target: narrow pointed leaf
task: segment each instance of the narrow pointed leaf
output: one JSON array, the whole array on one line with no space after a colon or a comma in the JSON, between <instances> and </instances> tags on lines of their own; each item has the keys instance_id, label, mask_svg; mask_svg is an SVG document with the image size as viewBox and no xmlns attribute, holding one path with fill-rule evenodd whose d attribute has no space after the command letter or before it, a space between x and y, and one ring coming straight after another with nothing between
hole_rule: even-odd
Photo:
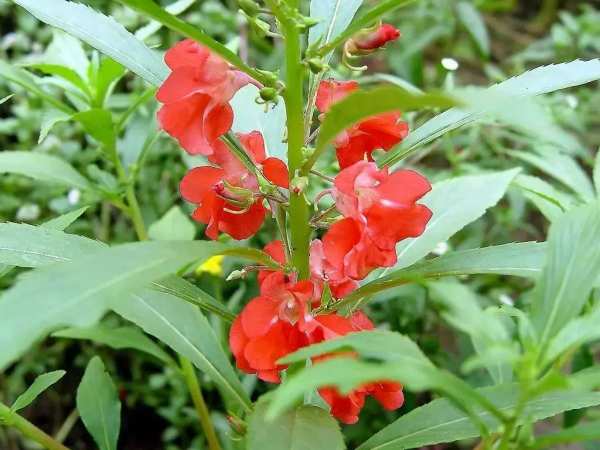
<instances>
[{"instance_id":1,"label":"narrow pointed leaf","mask_svg":"<svg viewBox=\"0 0 600 450\"><path fill-rule=\"evenodd\" d=\"M37 377L29 388L17 398L11 407L12 412L16 412L28 406L35 401L37 397L51 386L58 382L66 373L63 369L43 374Z\"/></svg>"}]
</instances>

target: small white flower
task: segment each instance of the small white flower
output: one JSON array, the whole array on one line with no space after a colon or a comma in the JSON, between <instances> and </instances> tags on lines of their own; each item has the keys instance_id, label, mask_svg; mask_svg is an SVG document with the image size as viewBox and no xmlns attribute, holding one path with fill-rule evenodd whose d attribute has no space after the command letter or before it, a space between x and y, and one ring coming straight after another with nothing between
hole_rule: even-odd
<instances>
[{"instance_id":1,"label":"small white flower","mask_svg":"<svg viewBox=\"0 0 600 450\"><path fill-rule=\"evenodd\" d=\"M439 242L432 251L433 254L440 256L444 254L449 250L449 246L447 242Z\"/></svg>"},{"instance_id":2,"label":"small white flower","mask_svg":"<svg viewBox=\"0 0 600 450\"><path fill-rule=\"evenodd\" d=\"M38 219L40 215L41 211L39 205L35 204L23 204L18 210L16 214L16 220L26 222L32 222Z\"/></svg>"},{"instance_id":3,"label":"small white flower","mask_svg":"<svg viewBox=\"0 0 600 450\"><path fill-rule=\"evenodd\" d=\"M79 189L73 188L68 193L67 198L70 205L75 205L79 203L81 197L81 193Z\"/></svg>"},{"instance_id":4,"label":"small white flower","mask_svg":"<svg viewBox=\"0 0 600 450\"><path fill-rule=\"evenodd\" d=\"M503 304L509 306L514 306L514 302L512 298L509 295L505 294L501 294L499 297L499 301Z\"/></svg>"},{"instance_id":5,"label":"small white flower","mask_svg":"<svg viewBox=\"0 0 600 450\"><path fill-rule=\"evenodd\" d=\"M459 67L459 63L455 59L448 57L446 57L441 60L442 67L443 66L446 70L451 71L456 71Z\"/></svg>"}]
</instances>

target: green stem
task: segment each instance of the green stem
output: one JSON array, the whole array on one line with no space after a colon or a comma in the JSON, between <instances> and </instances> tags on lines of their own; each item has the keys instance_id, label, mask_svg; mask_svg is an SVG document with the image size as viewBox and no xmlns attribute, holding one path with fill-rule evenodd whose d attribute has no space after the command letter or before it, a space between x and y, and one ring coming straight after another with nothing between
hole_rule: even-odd
<instances>
[{"instance_id":1,"label":"green stem","mask_svg":"<svg viewBox=\"0 0 600 450\"><path fill-rule=\"evenodd\" d=\"M285 42L286 74L286 89L284 94L287 118L288 150L288 159L291 182L298 175L303 164L304 126L303 95L304 67L302 63L301 35L295 23L283 14L273 0L267 2L280 21ZM290 193L289 221L290 227L291 260L301 279L309 278L309 248L311 231L309 223L310 217L309 206L302 192L296 192L292 189ZM298 0L287 0L291 8L298 8Z\"/></svg>"},{"instance_id":2,"label":"green stem","mask_svg":"<svg viewBox=\"0 0 600 450\"><path fill-rule=\"evenodd\" d=\"M49 450L70 450L60 443L28 421L19 415L11 411L9 407L1 403L0 404L0 422L13 427L20 431L25 436L31 439L39 444L43 447Z\"/></svg>"},{"instance_id":3,"label":"green stem","mask_svg":"<svg viewBox=\"0 0 600 450\"><path fill-rule=\"evenodd\" d=\"M369 11L358 18L341 34L328 44L322 47L316 52L316 56L324 57L359 31L370 26L383 15L395 9L409 5L418 0L386 0L381 2Z\"/></svg>"},{"instance_id":4,"label":"green stem","mask_svg":"<svg viewBox=\"0 0 600 450\"><path fill-rule=\"evenodd\" d=\"M130 218L134 226L137 236L140 241L148 240L148 236L147 232L135 191L135 188L133 184L130 184L126 189L126 196L129 207L130 214Z\"/></svg>"},{"instance_id":5,"label":"green stem","mask_svg":"<svg viewBox=\"0 0 600 450\"><path fill-rule=\"evenodd\" d=\"M190 361L180 355L180 361L183 374L197 412L198 413L201 426L205 434L208 444L209 450L222 450L210 417L210 413L204 400L198 380L193 366Z\"/></svg>"}]
</instances>

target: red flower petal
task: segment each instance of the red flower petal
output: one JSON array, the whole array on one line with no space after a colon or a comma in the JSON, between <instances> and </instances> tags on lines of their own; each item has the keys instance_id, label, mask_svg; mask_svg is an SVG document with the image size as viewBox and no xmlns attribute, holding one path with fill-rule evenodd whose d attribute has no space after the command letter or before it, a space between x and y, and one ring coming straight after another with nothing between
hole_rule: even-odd
<instances>
[{"instance_id":1,"label":"red flower petal","mask_svg":"<svg viewBox=\"0 0 600 450\"><path fill-rule=\"evenodd\" d=\"M327 112L331 106L344 98L353 91L357 90L359 86L356 81L338 81L330 79L332 80L325 80L321 82L317 91L316 102L317 109L322 113Z\"/></svg>"},{"instance_id":2,"label":"red flower petal","mask_svg":"<svg viewBox=\"0 0 600 450\"><path fill-rule=\"evenodd\" d=\"M193 168L185 175L180 184L180 192L183 198L189 202L199 204L203 202L207 193L213 192L212 189L215 184L222 180L225 172L221 169L208 166Z\"/></svg>"},{"instance_id":3,"label":"red flower petal","mask_svg":"<svg viewBox=\"0 0 600 450\"><path fill-rule=\"evenodd\" d=\"M289 172L287 167L285 163L281 160L277 158L273 157L269 157L262 162L262 168L264 176L275 185L288 189L289 187Z\"/></svg>"}]
</instances>

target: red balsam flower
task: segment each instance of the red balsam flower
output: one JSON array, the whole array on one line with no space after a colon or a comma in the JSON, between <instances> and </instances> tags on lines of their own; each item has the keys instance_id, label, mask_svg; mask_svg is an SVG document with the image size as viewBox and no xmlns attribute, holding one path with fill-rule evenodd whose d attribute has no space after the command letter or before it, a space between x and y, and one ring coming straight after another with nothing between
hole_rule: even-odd
<instances>
[{"instance_id":1,"label":"red balsam flower","mask_svg":"<svg viewBox=\"0 0 600 450\"><path fill-rule=\"evenodd\" d=\"M388 43L397 40L401 35L400 31L390 24L381 24L376 29L372 29L359 33L350 40L347 46L348 50L352 52L353 48L363 52L372 52L384 46Z\"/></svg>"},{"instance_id":2,"label":"red balsam flower","mask_svg":"<svg viewBox=\"0 0 600 450\"><path fill-rule=\"evenodd\" d=\"M390 381L380 381L366 384L345 395L341 394L336 387L324 387L319 389L319 393L323 399L330 407L331 414L343 423L352 424L357 422L367 396L371 395L387 410L394 410L400 408L404 402L404 397L401 384ZM321 342L325 340L334 339L348 334L348 333L374 329L374 325L363 312L356 312L349 319L335 314L319 316L314 318L318 325L310 335L311 343ZM315 364L335 357L354 357L353 353L346 352L339 354L330 354L315 358Z\"/></svg>"},{"instance_id":3,"label":"red balsam flower","mask_svg":"<svg viewBox=\"0 0 600 450\"><path fill-rule=\"evenodd\" d=\"M234 69L224 60L193 40L187 39L180 42L166 52L165 61L171 70L171 73L158 90L156 98L163 105L158 112L158 120L161 127L168 133L178 140L181 146L190 154L202 154L207 156L213 154L219 138L230 130L233 120L233 111L229 102L240 88L247 84L256 82L244 73Z\"/></svg>"},{"instance_id":4,"label":"red balsam flower","mask_svg":"<svg viewBox=\"0 0 600 450\"><path fill-rule=\"evenodd\" d=\"M209 160L221 167L204 166L195 168L189 171L180 183L181 196L186 200L198 206L191 216L196 220L207 225L206 234L212 239L217 239L219 232L225 232L237 240L245 239L255 234L263 223L266 213L257 178L237 159L224 142L216 141L214 151ZM275 184L287 189L288 183L288 172L284 162L275 158L266 158L263 136L257 131L247 134L239 134L238 138L249 156L263 171L265 177Z\"/></svg>"},{"instance_id":5,"label":"red balsam flower","mask_svg":"<svg viewBox=\"0 0 600 450\"><path fill-rule=\"evenodd\" d=\"M293 284L287 282L281 277L277 283L273 278L269 278L270 283L263 283L260 296L255 298L248 303L234 322L231 329L229 338L230 346L236 360L237 367L246 373L255 374L264 381L275 383L280 383L279 373L288 366L276 364L278 360L286 355L295 351L304 346L308 345L308 336L303 332L307 318L308 306L312 301L313 291L312 283L305 281Z\"/></svg>"},{"instance_id":6,"label":"red balsam flower","mask_svg":"<svg viewBox=\"0 0 600 450\"><path fill-rule=\"evenodd\" d=\"M350 166L356 162L366 159L373 161L372 154L374 150L381 149L387 151L402 141L408 134L408 124L400 120L400 111L377 115L362 121L346 130L337 137L334 143L339 164L342 169ZM323 80L320 85L317 94L316 107L322 113L326 113L332 105L336 103L358 88L358 84L354 81Z\"/></svg>"}]
</instances>

